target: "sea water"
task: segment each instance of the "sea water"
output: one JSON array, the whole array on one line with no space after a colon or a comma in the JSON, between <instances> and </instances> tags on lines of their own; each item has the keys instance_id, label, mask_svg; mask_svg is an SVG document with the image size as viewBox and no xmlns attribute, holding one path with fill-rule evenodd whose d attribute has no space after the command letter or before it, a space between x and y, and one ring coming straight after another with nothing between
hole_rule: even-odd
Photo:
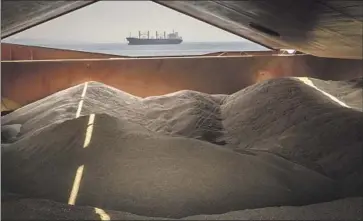
<instances>
[{"instance_id":1,"label":"sea water","mask_svg":"<svg viewBox=\"0 0 363 221\"><path fill-rule=\"evenodd\" d=\"M90 52L110 54L114 55L131 56L168 56L191 55L199 55L217 52L246 51L264 51L269 49L252 42L244 41L239 42L184 42L180 44L168 45L129 45L126 43L78 43L56 44L31 44L35 46L40 46L54 48L65 49Z\"/></svg>"}]
</instances>

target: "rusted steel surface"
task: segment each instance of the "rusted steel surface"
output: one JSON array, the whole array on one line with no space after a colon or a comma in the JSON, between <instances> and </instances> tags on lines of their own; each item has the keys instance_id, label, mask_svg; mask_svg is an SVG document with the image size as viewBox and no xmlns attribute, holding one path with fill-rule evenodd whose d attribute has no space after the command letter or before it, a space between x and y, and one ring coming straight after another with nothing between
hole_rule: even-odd
<instances>
[{"instance_id":1,"label":"rusted steel surface","mask_svg":"<svg viewBox=\"0 0 363 221\"><path fill-rule=\"evenodd\" d=\"M1 37L4 38L25 30L39 24L81 8L94 3L97 1L89 1L91 0L83 1L44 1L12 0L1 0Z\"/></svg>"},{"instance_id":2,"label":"rusted steel surface","mask_svg":"<svg viewBox=\"0 0 363 221\"><path fill-rule=\"evenodd\" d=\"M180 90L194 90L207 93L230 94L256 82L269 78L284 76L309 76L324 79L348 79L362 75L361 61L351 60L318 58L306 55L299 56L267 56L245 57L206 57L184 58L173 58L165 59L161 58L149 59L125 59L77 60L67 61L63 60L18 62L14 61L2 62L2 80L1 84L2 96L22 106L45 97L56 92L87 81L98 81L135 95L143 97L166 94Z\"/></svg>"},{"instance_id":3,"label":"rusted steel surface","mask_svg":"<svg viewBox=\"0 0 363 221\"><path fill-rule=\"evenodd\" d=\"M235 51L219 52L215 52L206 54L203 56L267 56L280 54L278 50L274 51L270 50L268 51Z\"/></svg>"},{"instance_id":4,"label":"rusted steel surface","mask_svg":"<svg viewBox=\"0 0 363 221\"><path fill-rule=\"evenodd\" d=\"M1 43L1 61L12 60L36 60L59 59L75 59L94 58L98 58L100 59L105 58L118 57L122 57L122 56L97 53L84 52L68 50L56 49L41 47L33 46L19 45L15 44Z\"/></svg>"},{"instance_id":5,"label":"rusted steel surface","mask_svg":"<svg viewBox=\"0 0 363 221\"><path fill-rule=\"evenodd\" d=\"M309 54L321 57L341 58L362 59L363 17L363 0L358 0L352 1L342 0L338 1L318 0L258 0L250 1L242 0L226 1L216 0L204 1L190 0L186 1L152 0L165 6L223 29L250 40L274 49L279 49L283 48L294 49Z\"/></svg>"}]
</instances>

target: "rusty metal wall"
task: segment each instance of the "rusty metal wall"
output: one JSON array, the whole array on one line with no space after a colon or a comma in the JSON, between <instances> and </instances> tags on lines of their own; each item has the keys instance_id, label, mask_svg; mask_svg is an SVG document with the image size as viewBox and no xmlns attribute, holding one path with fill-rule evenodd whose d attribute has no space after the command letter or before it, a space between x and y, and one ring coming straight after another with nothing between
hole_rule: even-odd
<instances>
[{"instance_id":1,"label":"rusty metal wall","mask_svg":"<svg viewBox=\"0 0 363 221\"><path fill-rule=\"evenodd\" d=\"M309 76L324 79L348 79L362 75L362 69L361 62L356 60L331 59L319 58L305 55L285 57L287 56L208 57L170 58L134 59L63 60L18 62L14 61L2 62L2 80L1 84L2 96L22 106L45 97L56 92L87 81L99 81L127 92L141 97L158 95L188 89L208 93L215 93L230 94L256 82L267 78L285 76Z\"/></svg>"},{"instance_id":2,"label":"rusty metal wall","mask_svg":"<svg viewBox=\"0 0 363 221\"><path fill-rule=\"evenodd\" d=\"M33 46L19 45L15 44L1 43L1 61L14 60L32 60L55 59L72 59L95 58L104 58L119 57L123 56L112 55L99 53L92 53L76 51L68 50L56 49L41 47Z\"/></svg>"}]
</instances>

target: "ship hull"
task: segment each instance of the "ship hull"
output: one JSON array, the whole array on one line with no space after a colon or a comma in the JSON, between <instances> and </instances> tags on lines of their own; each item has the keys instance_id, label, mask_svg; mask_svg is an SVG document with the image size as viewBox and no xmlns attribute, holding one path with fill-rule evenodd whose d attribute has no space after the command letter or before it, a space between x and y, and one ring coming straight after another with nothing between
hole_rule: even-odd
<instances>
[{"instance_id":1,"label":"ship hull","mask_svg":"<svg viewBox=\"0 0 363 221\"><path fill-rule=\"evenodd\" d=\"M183 40L181 39L148 39L130 38L126 38L128 42L129 45L157 45L174 44L178 44L182 43Z\"/></svg>"}]
</instances>

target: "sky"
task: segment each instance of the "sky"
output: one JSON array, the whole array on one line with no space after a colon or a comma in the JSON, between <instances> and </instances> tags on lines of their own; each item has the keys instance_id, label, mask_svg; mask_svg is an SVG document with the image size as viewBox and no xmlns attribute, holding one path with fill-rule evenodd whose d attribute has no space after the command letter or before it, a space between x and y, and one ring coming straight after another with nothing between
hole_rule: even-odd
<instances>
[{"instance_id":1,"label":"sky","mask_svg":"<svg viewBox=\"0 0 363 221\"><path fill-rule=\"evenodd\" d=\"M34 39L61 42L109 43L127 43L125 38L129 36L131 31L133 36L137 36L139 30L145 32L149 30L153 33L157 32L171 32L174 30L178 32L185 42L228 42L249 41L240 37L170 9L150 1L101 1L85 7L37 26L5 39L5 42L10 42L22 39Z\"/></svg>"}]
</instances>

